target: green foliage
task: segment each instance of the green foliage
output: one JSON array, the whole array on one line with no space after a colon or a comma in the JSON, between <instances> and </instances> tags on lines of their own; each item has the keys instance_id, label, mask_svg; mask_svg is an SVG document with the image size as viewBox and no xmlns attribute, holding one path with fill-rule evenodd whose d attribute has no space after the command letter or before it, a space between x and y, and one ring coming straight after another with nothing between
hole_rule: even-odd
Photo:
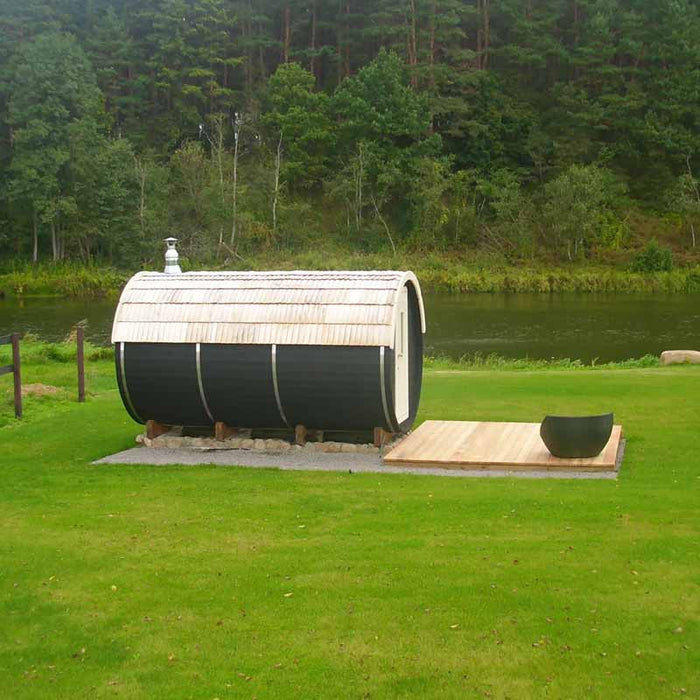
<instances>
[{"instance_id":1,"label":"green foliage","mask_svg":"<svg viewBox=\"0 0 700 700\"><path fill-rule=\"evenodd\" d=\"M458 259L450 252L398 251L396 256L387 256L383 248L378 251L309 246L301 234L292 241L293 252L286 246L264 244L271 231L245 222L245 233L261 246L254 257L219 261L212 266L233 269L283 269L338 270L411 269L417 274L424 289L437 292L460 293L522 292L546 294L564 292L595 293L700 293L700 267L677 268L669 272L635 272L599 267L564 267L512 266L502 255L482 254L476 259ZM20 265L14 271L0 272L0 294L15 295L57 295L70 297L117 296L131 273L110 268L86 267L73 264L31 266ZM180 258L184 268L188 269L188 258ZM157 264L159 268L162 251L157 250Z\"/></svg>"},{"instance_id":2,"label":"green foliage","mask_svg":"<svg viewBox=\"0 0 700 700\"><path fill-rule=\"evenodd\" d=\"M669 193L668 200L669 208L680 216L682 222L689 230L692 249L697 247L697 238L696 231L700 231L700 182L690 171L680 176Z\"/></svg>"},{"instance_id":3,"label":"green foliage","mask_svg":"<svg viewBox=\"0 0 700 700\"><path fill-rule=\"evenodd\" d=\"M170 160L169 217L173 223L172 234L182 241L182 250L186 255L204 257L207 250L213 249L211 218L212 210L211 201L216 195L216 185L212 177L213 173L203 146L200 142L188 141L175 152Z\"/></svg>"},{"instance_id":4,"label":"green foliage","mask_svg":"<svg viewBox=\"0 0 700 700\"><path fill-rule=\"evenodd\" d=\"M446 78L442 94L434 100L435 121L450 153L454 155L456 164L461 168L485 171L502 168L517 170L524 165L544 168L554 148L550 140L541 131L536 117L531 108L519 101L495 74L488 71L455 71Z\"/></svg>"},{"instance_id":5,"label":"green foliage","mask_svg":"<svg viewBox=\"0 0 700 700\"><path fill-rule=\"evenodd\" d=\"M413 214L412 218L415 223L415 245L431 248L437 247L447 242L452 211L450 204L449 197L454 177L445 163L433 159L423 158L418 163L417 174L421 184L421 188L415 188L412 193Z\"/></svg>"},{"instance_id":6,"label":"green foliage","mask_svg":"<svg viewBox=\"0 0 700 700\"><path fill-rule=\"evenodd\" d=\"M631 270L635 272L670 272L673 267L673 260L672 251L666 247L659 245L656 239L652 239L643 250L636 254L631 264Z\"/></svg>"},{"instance_id":7,"label":"green foliage","mask_svg":"<svg viewBox=\"0 0 700 700\"><path fill-rule=\"evenodd\" d=\"M642 357L615 362L599 363L594 361L589 365L578 359L559 358L553 359L509 358L493 354L484 355L479 353L461 356L458 360L441 356L425 358L424 365L426 369L441 370L482 371L504 370L511 371L588 370L592 369L601 370L636 369L659 367L659 360L658 356L648 354Z\"/></svg>"},{"instance_id":8,"label":"green foliage","mask_svg":"<svg viewBox=\"0 0 700 700\"><path fill-rule=\"evenodd\" d=\"M613 208L620 195L620 186L609 171L594 165L584 166L572 165L564 172L546 184L544 188L543 214L555 235L554 245L561 250L565 248L568 259L585 256L587 251L599 240L604 228L613 218Z\"/></svg>"},{"instance_id":9,"label":"green foliage","mask_svg":"<svg viewBox=\"0 0 700 700\"><path fill-rule=\"evenodd\" d=\"M430 119L428 100L410 86L405 66L396 54L381 50L375 59L359 71L357 75L344 80L334 94L333 109L340 122L338 130L341 157L349 165L337 175L335 187L345 191L346 198L354 209L356 224L360 228L363 209L367 208L389 232L381 211L405 201L407 194L415 190L422 192L420 177L425 168L432 169L440 166L430 163L428 159L437 158L440 150L440 136L429 133ZM402 221L396 217L410 231L412 221Z\"/></svg>"},{"instance_id":10,"label":"green foliage","mask_svg":"<svg viewBox=\"0 0 700 700\"><path fill-rule=\"evenodd\" d=\"M129 273L112 268L87 266L64 262L52 265L42 264L33 267L23 263L12 265L12 269L0 272L0 294L37 296L52 295L71 297L97 297L117 295L130 276Z\"/></svg>"},{"instance_id":11,"label":"green foliage","mask_svg":"<svg viewBox=\"0 0 700 700\"><path fill-rule=\"evenodd\" d=\"M262 122L269 135L270 147L274 149L279 141L283 154L281 179L292 186L302 187L319 184L327 173L334 134L329 113L329 101L325 94L314 91L315 77L297 63L280 64L267 83L266 98L267 109Z\"/></svg>"},{"instance_id":12,"label":"green foliage","mask_svg":"<svg viewBox=\"0 0 700 700\"><path fill-rule=\"evenodd\" d=\"M430 116L428 100L413 89L408 83L408 76L404 64L396 54L381 50L376 58L355 75L342 82L334 96L334 111L341 121L341 141L351 149L361 140L376 144L381 154L388 158L398 155L397 151L419 147L424 144L430 124Z\"/></svg>"},{"instance_id":13,"label":"green foliage","mask_svg":"<svg viewBox=\"0 0 700 700\"><path fill-rule=\"evenodd\" d=\"M626 251L656 235L672 246L680 263L696 263L700 197L695 174L700 166L700 16L694 0L653 1L497 2L363 0L298 2L218 0L93 1L89 3L0 0L0 254L27 259L101 260L134 268L160 256L160 240L173 231L183 238L185 256L195 264L233 264L273 246L316 245L332 236L357 251L398 254L401 248L502 256L513 264L529 259L622 262ZM654 230L634 228L640 213L656 217ZM668 212L679 227L667 236Z\"/></svg>"},{"instance_id":14,"label":"green foliage","mask_svg":"<svg viewBox=\"0 0 700 700\"><path fill-rule=\"evenodd\" d=\"M92 68L80 46L71 35L46 33L22 45L14 59L13 88L6 117L13 130L15 143L9 170L10 175L7 192L9 202L25 211L31 222L36 249L42 229L50 229L53 260L64 259L67 247L89 263L96 247L110 254L115 247L128 247L133 214L134 184L132 174L133 149L127 141L111 141L105 134L106 118Z\"/></svg>"},{"instance_id":15,"label":"green foliage","mask_svg":"<svg viewBox=\"0 0 700 700\"><path fill-rule=\"evenodd\" d=\"M137 174L134 168L134 152L130 143L123 139L107 139L96 133L87 134L84 130L75 129L72 135L72 161L75 178L76 219L71 229L67 234L78 249L82 258L89 263L92 259L96 249L109 257L133 264L139 260L143 242L139 237L139 231L135 224L134 203L138 201L138 185Z\"/></svg>"},{"instance_id":16,"label":"green foliage","mask_svg":"<svg viewBox=\"0 0 700 700\"><path fill-rule=\"evenodd\" d=\"M77 349L75 339L60 343L51 343L41 342L26 336L21 339L20 349L22 365L39 364L43 362L76 363ZM112 346L97 346L85 340L84 347L84 357L86 361L93 362L114 360L114 350ZM11 352L8 346L0 346L0 365L11 362Z\"/></svg>"},{"instance_id":17,"label":"green foliage","mask_svg":"<svg viewBox=\"0 0 700 700\"><path fill-rule=\"evenodd\" d=\"M31 41L22 44L12 60L12 91L8 107L8 120L17 129L40 123L48 125L51 132L64 132L73 122L85 119L99 120L101 112L100 102L101 98L92 67L80 45L70 34L46 33ZM49 137L57 137L62 134L50 133Z\"/></svg>"}]
</instances>

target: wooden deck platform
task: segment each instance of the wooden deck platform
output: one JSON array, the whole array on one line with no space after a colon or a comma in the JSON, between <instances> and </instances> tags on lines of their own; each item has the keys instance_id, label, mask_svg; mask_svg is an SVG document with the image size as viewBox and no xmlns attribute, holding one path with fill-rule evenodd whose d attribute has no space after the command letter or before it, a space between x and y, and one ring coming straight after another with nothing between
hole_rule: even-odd
<instances>
[{"instance_id":1,"label":"wooden deck platform","mask_svg":"<svg viewBox=\"0 0 700 700\"><path fill-rule=\"evenodd\" d=\"M558 471L615 471L622 430L621 425L614 426L609 442L597 457L584 459L563 459L552 457L539 436L540 423L516 423L441 421L426 421L388 453L383 459L386 465L431 467L459 469Z\"/></svg>"}]
</instances>

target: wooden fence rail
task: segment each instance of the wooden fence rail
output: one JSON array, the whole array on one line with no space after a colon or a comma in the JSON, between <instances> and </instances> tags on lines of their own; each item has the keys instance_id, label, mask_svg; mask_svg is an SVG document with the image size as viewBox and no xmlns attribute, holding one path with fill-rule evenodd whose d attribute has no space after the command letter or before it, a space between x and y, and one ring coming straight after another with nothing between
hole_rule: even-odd
<instances>
[{"instance_id":1,"label":"wooden fence rail","mask_svg":"<svg viewBox=\"0 0 700 700\"><path fill-rule=\"evenodd\" d=\"M85 380L84 357L84 330L83 326L78 326L76 334L77 350L78 389L78 402L85 402Z\"/></svg>"},{"instance_id":2,"label":"wooden fence rail","mask_svg":"<svg viewBox=\"0 0 700 700\"><path fill-rule=\"evenodd\" d=\"M7 374L12 373L14 378L14 405L15 415L18 419L22 418L22 400L21 379L19 333L15 333L8 335L0 336L0 346L11 344L12 348L12 364L0 366L0 376ZM78 392L78 402L85 402L85 364L84 341L84 327L78 326L76 334L77 350Z\"/></svg>"},{"instance_id":3,"label":"wooden fence rail","mask_svg":"<svg viewBox=\"0 0 700 700\"><path fill-rule=\"evenodd\" d=\"M19 346L20 334L15 333L5 336L0 336L0 345L12 344L12 364L4 366L0 366L0 376L9 373L13 373L14 383L14 408L16 418L20 419L22 415L21 371L20 364L20 350Z\"/></svg>"}]
</instances>

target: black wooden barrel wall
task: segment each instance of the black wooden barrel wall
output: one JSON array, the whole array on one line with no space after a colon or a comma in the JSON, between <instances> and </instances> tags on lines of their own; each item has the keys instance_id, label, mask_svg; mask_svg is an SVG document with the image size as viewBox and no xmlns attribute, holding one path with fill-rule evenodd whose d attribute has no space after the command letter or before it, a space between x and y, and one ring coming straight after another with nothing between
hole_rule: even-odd
<instances>
[{"instance_id":1,"label":"black wooden barrel wall","mask_svg":"<svg viewBox=\"0 0 700 700\"><path fill-rule=\"evenodd\" d=\"M415 420L421 392L423 340L419 306L415 288L409 284L409 418L399 425L395 420L394 397L394 352L390 347L352 346L163 343L116 343L115 351L118 385L123 401L133 420L143 423L151 419L167 425L210 426L216 421L243 428L270 429L292 428L299 423L314 430L357 431L381 427L390 432L407 431Z\"/></svg>"}]
</instances>

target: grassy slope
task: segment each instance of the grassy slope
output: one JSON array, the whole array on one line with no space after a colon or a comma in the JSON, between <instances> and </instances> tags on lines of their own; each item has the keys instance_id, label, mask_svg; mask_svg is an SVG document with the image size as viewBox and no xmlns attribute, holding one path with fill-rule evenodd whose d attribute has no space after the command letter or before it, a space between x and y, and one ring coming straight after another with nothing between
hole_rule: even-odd
<instances>
[{"instance_id":1,"label":"grassy slope","mask_svg":"<svg viewBox=\"0 0 700 700\"><path fill-rule=\"evenodd\" d=\"M459 293L520 292L547 293L573 291L580 292L653 293L687 293L700 292L700 266L691 264L671 272L640 274L609 266L577 263L555 266L538 263L527 265L509 265L497 260L479 261L444 253L400 253L395 257L385 254L365 254L312 248L304 253L292 254L285 251L270 251L253 259L228 263L223 266L244 269L309 269L313 270L374 269L412 269L417 275L424 290ZM129 271L95 267L88 268L75 264L63 264L55 266L42 265L35 269L30 266L19 266L13 271L0 271L0 295L116 296L131 275ZM207 269L211 265L188 265L184 262L185 269Z\"/></svg>"},{"instance_id":2,"label":"grassy slope","mask_svg":"<svg viewBox=\"0 0 700 700\"><path fill-rule=\"evenodd\" d=\"M216 467L93 467L90 460L131 445L137 428L122 409L107 361L90 364L90 386L96 393L85 406L57 399L29 399L23 425L12 422L0 429L0 683L5 697L381 698L410 697L473 697L638 698L700 695L698 545L698 479L700 368L525 372L428 372L420 418L539 420L543 413L615 410L629 440L620 482L452 478L279 472ZM42 363L25 367L26 380L72 386L73 366ZM7 378L3 378L5 400L0 410L7 417Z\"/></svg>"}]
</instances>

